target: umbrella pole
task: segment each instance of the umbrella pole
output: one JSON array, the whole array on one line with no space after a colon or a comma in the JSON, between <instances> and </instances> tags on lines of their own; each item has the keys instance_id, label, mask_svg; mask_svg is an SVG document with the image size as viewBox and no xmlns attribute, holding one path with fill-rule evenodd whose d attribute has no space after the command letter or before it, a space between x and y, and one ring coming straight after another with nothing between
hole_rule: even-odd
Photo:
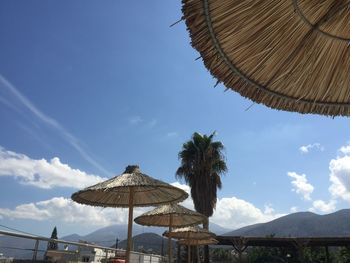
<instances>
[{"instance_id":1,"label":"umbrella pole","mask_svg":"<svg viewBox=\"0 0 350 263\"><path fill-rule=\"evenodd\" d=\"M133 216L133 203L134 191L133 187L130 187L129 198L129 207L128 226L128 236L126 254L126 263L130 263L130 252L132 249L132 234Z\"/></svg>"},{"instance_id":2,"label":"umbrella pole","mask_svg":"<svg viewBox=\"0 0 350 263\"><path fill-rule=\"evenodd\" d=\"M191 261L191 245L188 245L188 263L192 262Z\"/></svg>"},{"instance_id":3,"label":"umbrella pole","mask_svg":"<svg viewBox=\"0 0 350 263\"><path fill-rule=\"evenodd\" d=\"M172 253L172 246L170 234L168 237L168 262L171 263L172 263L172 258L173 260ZM169 229L169 233L172 231L172 227L173 221L172 223L173 219L173 215L171 213L170 215Z\"/></svg>"}]
</instances>

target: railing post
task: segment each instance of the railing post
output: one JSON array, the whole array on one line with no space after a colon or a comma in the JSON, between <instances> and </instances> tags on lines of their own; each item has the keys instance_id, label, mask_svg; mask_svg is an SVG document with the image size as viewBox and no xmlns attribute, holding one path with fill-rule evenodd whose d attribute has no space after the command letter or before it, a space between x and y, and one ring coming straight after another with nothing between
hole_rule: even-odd
<instances>
[{"instance_id":1,"label":"railing post","mask_svg":"<svg viewBox=\"0 0 350 263\"><path fill-rule=\"evenodd\" d=\"M36 261L37 259L37 254L39 242L39 239L36 239L35 246L34 248L32 261Z\"/></svg>"}]
</instances>

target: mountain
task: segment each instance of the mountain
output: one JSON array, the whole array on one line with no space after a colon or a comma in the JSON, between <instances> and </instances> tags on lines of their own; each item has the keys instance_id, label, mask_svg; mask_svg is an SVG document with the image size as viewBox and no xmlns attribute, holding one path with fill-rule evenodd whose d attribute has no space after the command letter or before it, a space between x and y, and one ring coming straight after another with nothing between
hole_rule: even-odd
<instances>
[{"instance_id":1,"label":"mountain","mask_svg":"<svg viewBox=\"0 0 350 263\"><path fill-rule=\"evenodd\" d=\"M61 238L64 240L73 241L77 241L82 240L98 244L104 246L111 246L115 244L118 237L118 242L127 238L127 225L112 225L97 230L89 234L84 236L80 236L76 234L70 235ZM153 233L160 236L169 228L161 227L150 227L133 224L133 236L137 236L143 233ZM229 230L218 225L210 222L210 231L211 231L219 235L229 231Z\"/></svg>"},{"instance_id":2,"label":"mountain","mask_svg":"<svg viewBox=\"0 0 350 263\"><path fill-rule=\"evenodd\" d=\"M228 232L230 230L214 223L210 222L209 226L209 230L217 235L220 235Z\"/></svg>"},{"instance_id":3,"label":"mountain","mask_svg":"<svg viewBox=\"0 0 350 263\"><path fill-rule=\"evenodd\" d=\"M82 240L90 242L104 246L111 246L115 244L117 238L119 242L127 238L127 225L112 225L105 227L101 228L89 234L84 236L80 236L75 234L63 237L62 238L63 240L70 239L70 241L77 241ZM160 227L150 227L142 226L135 224L133 226L133 236L139 235L139 234L152 232L153 233L160 235L166 230L166 228Z\"/></svg>"},{"instance_id":4,"label":"mountain","mask_svg":"<svg viewBox=\"0 0 350 263\"><path fill-rule=\"evenodd\" d=\"M325 215L319 215L309 212L300 212L287 215L266 223L251 225L223 234L227 236L263 236L274 235L278 237L323 237L321 236L333 237L350 236L350 209L346 209Z\"/></svg>"},{"instance_id":5,"label":"mountain","mask_svg":"<svg viewBox=\"0 0 350 263\"><path fill-rule=\"evenodd\" d=\"M144 252L151 252L157 254L163 254L163 255L167 254L168 244L168 238L164 238L161 236L157 234L153 233L142 233L144 234L137 235L133 237L133 246L135 251ZM127 244L127 240L124 240L118 244L119 249L120 248L124 248L125 249ZM172 240L172 243L173 253L175 253L176 243L176 241Z\"/></svg>"}]
</instances>

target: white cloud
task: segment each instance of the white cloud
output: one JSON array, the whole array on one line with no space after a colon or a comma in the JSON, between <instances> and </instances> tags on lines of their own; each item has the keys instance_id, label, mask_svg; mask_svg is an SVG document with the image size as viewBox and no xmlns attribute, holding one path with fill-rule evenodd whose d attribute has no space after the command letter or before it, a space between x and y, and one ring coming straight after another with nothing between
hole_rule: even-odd
<instances>
[{"instance_id":1,"label":"white cloud","mask_svg":"<svg viewBox=\"0 0 350 263\"><path fill-rule=\"evenodd\" d=\"M5 150L4 148L0 147L0 176L10 176L18 179L21 183L35 186L40 188L67 187L76 188L80 189L97 183L106 179L98 176L86 173L77 169L72 169L69 165L61 163L58 157L53 158L49 161L42 159L36 160L32 159L25 155Z\"/></svg>"},{"instance_id":2,"label":"white cloud","mask_svg":"<svg viewBox=\"0 0 350 263\"><path fill-rule=\"evenodd\" d=\"M79 224L87 224L97 226L105 226L113 224L127 224L128 213L128 209L122 208L105 208L82 205L63 197L56 197L51 199L35 203L30 203L17 206L13 210L9 209L0 208L0 216L13 219L30 219L39 221L48 220L59 220L66 223ZM145 212L146 208L135 208L134 213L135 217Z\"/></svg>"},{"instance_id":3,"label":"white cloud","mask_svg":"<svg viewBox=\"0 0 350 263\"><path fill-rule=\"evenodd\" d=\"M313 207L309 210L315 212L330 213L335 211L336 209L336 200L330 200L327 204L325 201L321 200L315 200L313 203Z\"/></svg>"},{"instance_id":4,"label":"white cloud","mask_svg":"<svg viewBox=\"0 0 350 263\"><path fill-rule=\"evenodd\" d=\"M264 214L266 214L270 215L275 213L275 211L271 204L268 204L264 206Z\"/></svg>"},{"instance_id":5,"label":"white cloud","mask_svg":"<svg viewBox=\"0 0 350 263\"><path fill-rule=\"evenodd\" d=\"M298 175L297 173L293 172L287 172L288 176L294 179L291 183L293 187L292 190L294 191L298 194L302 195L302 197L306 200L311 200L311 198L310 196L314 189L314 187L309 183L308 182L305 174Z\"/></svg>"},{"instance_id":6,"label":"white cloud","mask_svg":"<svg viewBox=\"0 0 350 263\"><path fill-rule=\"evenodd\" d=\"M331 160L329 165L330 173L330 179L331 185L329 188L329 190L333 198L341 198L345 200L350 202L350 156L345 155L345 156L336 158Z\"/></svg>"},{"instance_id":7,"label":"white cloud","mask_svg":"<svg viewBox=\"0 0 350 263\"><path fill-rule=\"evenodd\" d=\"M299 212L298 211L298 207L294 206L290 208L290 212L293 213Z\"/></svg>"},{"instance_id":8,"label":"white cloud","mask_svg":"<svg viewBox=\"0 0 350 263\"><path fill-rule=\"evenodd\" d=\"M265 212L256 207L252 204L244 200L234 197L229 198L222 198L217 200L217 206L212 218L210 220L215 223L228 228L234 229L253 224L267 222L277 218L284 215L282 214L278 214L269 206L265 207Z\"/></svg>"},{"instance_id":9,"label":"white cloud","mask_svg":"<svg viewBox=\"0 0 350 263\"><path fill-rule=\"evenodd\" d=\"M194 206L193 201L191 197L190 188L188 185L179 183L180 182L175 182L170 184L181 189L185 191L189 196L190 197L179 204L186 207L189 209L194 210Z\"/></svg>"},{"instance_id":10,"label":"white cloud","mask_svg":"<svg viewBox=\"0 0 350 263\"><path fill-rule=\"evenodd\" d=\"M105 208L82 205L75 202L70 199L62 197L56 197L51 199L34 203L21 204L13 209L4 208L0 208L0 217L15 219L30 219L39 221L48 220L60 220L61 222L75 224L88 224L98 226L105 226L113 224L127 224L128 209L116 208ZM264 212L247 201L234 197L218 199L216 209L213 216L209 220L226 228L234 229L252 224L266 222L284 215L276 213L270 205L266 205ZM134 208L134 218L149 210L154 209L151 207L146 208ZM180 204L190 209L193 209L193 203L191 198L189 198ZM191 189L186 185L176 182L171 184L178 187L189 193Z\"/></svg>"},{"instance_id":11,"label":"white cloud","mask_svg":"<svg viewBox=\"0 0 350 263\"><path fill-rule=\"evenodd\" d=\"M315 143L306 145L300 147L299 150L302 154L306 154L310 152L310 150L315 149L322 151L324 151L324 147L319 143Z\"/></svg>"},{"instance_id":12,"label":"white cloud","mask_svg":"<svg viewBox=\"0 0 350 263\"><path fill-rule=\"evenodd\" d=\"M350 152L350 147L348 144L347 146L343 146L338 150L344 154L349 154Z\"/></svg>"},{"instance_id":13,"label":"white cloud","mask_svg":"<svg viewBox=\"0 0 350 263\"><path fill-rule=\"evenodd\" d=\"M11 83L0 74L0 83L3 88L11 94L11 97L16 99L16 103L11 103L5 100L8 105L12 105L9 107L13 109L18 112L22 112L20 106L19 108L18 103L44 124L52 128L61 135L64 140L70 144L85 160L105 174L107 175L111 174L99 164L81 145L80 141L73 135L69 132L56 120L42 112Z\"/></svg>"},{"instance_id":14,"label":"white cloud","mask_svg":"<svg viewBox=\"0 0 350 263\"><path fill-rule=\"evenodd\" d=\"M211 222L215 223L227 228L234 229L249 225L251 224L267 222L274 219L284 215L276 213L270 204L265 206L263 211L256 207L252 204L244 200L234 197L227 198L218 198L215 211L213 215L210 219ZM180 204L190 209L194 209L193 201L190 197ZM190 187L184 184L178 183L180 182L176 182L171 184L182 189L186 191L190 196Z\"/></svg>"}]
</instances>

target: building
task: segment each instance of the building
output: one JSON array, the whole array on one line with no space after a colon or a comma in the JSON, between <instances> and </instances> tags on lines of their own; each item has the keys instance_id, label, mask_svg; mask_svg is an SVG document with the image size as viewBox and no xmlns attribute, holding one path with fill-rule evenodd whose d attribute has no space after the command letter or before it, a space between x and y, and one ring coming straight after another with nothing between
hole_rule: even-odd
<instances>
[{"instance_id":1,"label":"building","mask_svg":"<svg viewBox=\"0 0 350 263\"><path fill-rule=\"evenodd\" d=\"M0 255L0 263L11 263L13 260L13 258L5 257L1 252Z\"/></svg>"}]
</instances>

